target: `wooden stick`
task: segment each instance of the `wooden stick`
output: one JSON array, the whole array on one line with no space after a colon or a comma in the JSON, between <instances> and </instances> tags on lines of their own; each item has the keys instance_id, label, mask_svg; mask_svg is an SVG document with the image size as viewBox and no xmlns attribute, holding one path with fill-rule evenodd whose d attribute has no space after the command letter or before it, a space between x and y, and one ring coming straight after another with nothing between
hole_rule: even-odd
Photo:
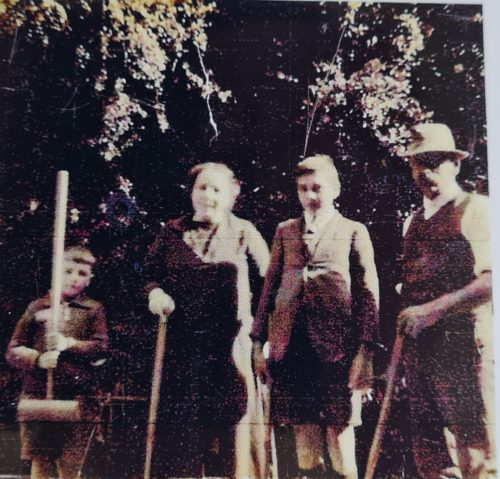
<instances>
[{"instance_id":1,"label":"wooden stick","mask_svg":"<svg viewBox=\"0 0 500 479\"><path fill-rule=\"evenodd\" d=\"M386 426L390 411L390 404L392 399L396 377L397 370L400 360L403 343L403 335L398 333L392 350L391 359L386 375L386 390L374 436L369 455L364 479L372 479L374 474L381 450L382 442Z\"/></svg>"},{"instance_id":2,"label":"wooden stick","mask_svg":"<svg viewBox=\"0 0 500 479\"><path fill-rule=\"evenodd\" d=\"M159 316L159 322L157 340L155 354L155 361L153 370L151 396L147 432L145 465L144 470L144 479L150 479L151 475L151 467L156 427L157 412L160 396L160 391L162 376L163 365L166 342L167 315L163 314Z\"/></svg>"},{"instance_id":3,"label":"wooden stick","mask_svg":"<svg viewBox=\"0 0 500 479\"><path fill-rule=\"evenodd\" d=\"M262 382L258 375L256 378L256 382L258 394L259 407L263 411L261 416L265 422L264 426L265 428L266 465L263 477L269 477L272 479L279 479L278 472L278 466L276 445L274 427L270 417L270 389L268 385Z\"/></svg>"},{"instance_id":4,"label":"wooden stick","mask_svg":"<svg viewBox=\"0 0 500 479\"><path fill-rule=\"evenodd\" d=\"M61 170L57 174L55 197L55 214L53 238L52 273L51 298L51 307L52 313L46 323L46 329L47 341L49 336L57 333L58 329L58 324L61 313L61 302L63 278L64 247L66 220L69 178L69 172ZM54 399L54 392L53 369L47 369L47 399Z\"/></svg>"}]
</instances>

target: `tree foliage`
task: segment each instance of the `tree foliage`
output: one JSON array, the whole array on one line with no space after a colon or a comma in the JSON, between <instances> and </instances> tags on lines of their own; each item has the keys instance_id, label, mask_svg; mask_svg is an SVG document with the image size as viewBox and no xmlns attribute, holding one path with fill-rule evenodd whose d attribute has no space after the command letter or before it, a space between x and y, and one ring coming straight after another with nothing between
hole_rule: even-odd
<instances>
[{"instance_id":1,"label":"tree foliage","mask_svg":"<svg viewBox=\"0 0 500 479\"><path fill-rule=\"evenodd\" d=\"M165 99L170 90L170 83L176 80L175 76L180 70L186 89L197 91L206 102L215 136L219 133L211 109L210 100L214 95L224 102L231 96L231 91L223 91L215 81L211 70L206 67L204 57L207 47L206 29L209 24L208 17L217 10L214 2L201 0L105 0L101 2L81 0L56 1L52 0L33 1L9 0L0 6L0 30L15 37L22 31L34 42L40 42L48 49L51 42L63 42L65 35L75 41L75 29L79 33L88 31L76 39L72 61L76 66L83 81L93 85L95 96L101 101L102 109L100 134L88 140L99 149L105 160L110 161L120 157L123 151L141 139L144 119L155 115L158 127L163 133L170 128Z\"/></svg>"}]
</instances>

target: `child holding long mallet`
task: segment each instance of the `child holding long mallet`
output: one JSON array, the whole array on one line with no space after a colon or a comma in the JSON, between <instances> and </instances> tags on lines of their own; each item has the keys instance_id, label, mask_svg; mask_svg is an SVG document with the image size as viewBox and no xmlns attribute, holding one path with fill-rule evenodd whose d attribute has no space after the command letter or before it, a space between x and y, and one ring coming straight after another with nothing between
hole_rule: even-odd
<instances>
[{"instance_id":1,"label":"child holding long mallet","mask_svg":"<svg viewBox=\"0 0 500 479\"><path fill-rule=\"evenodd\" d=\"M24 375L21 398L18 410L21 432L21 457L32 461L31 474L32 479L45 479L51 476L52 466L56 466L60 478L67 479L77 478L84 460L85 451L98 411L97 403L91 397L95 394L90 363L92 358L106 350L108 340L104 310L101 304L84 295L84 290L90 284L95 259L89 250L79 247L71 247L64 250L64 218L66 213L67 178L60 174L56 196L56 226L54 234L54 257L52 289L44 296L31 303L17 324L7 350L7 359L10 365L23 371Z\"/></svg>"}]
</instances>

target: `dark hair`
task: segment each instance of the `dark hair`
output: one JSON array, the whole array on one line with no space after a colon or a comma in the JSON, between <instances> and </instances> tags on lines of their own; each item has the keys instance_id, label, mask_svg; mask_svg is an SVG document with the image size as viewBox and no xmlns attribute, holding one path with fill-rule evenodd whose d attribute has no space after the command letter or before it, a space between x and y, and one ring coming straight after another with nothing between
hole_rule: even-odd
<instances>
[{"instance_id":1,"label":"dark hair","mask_svg":"<svg viewBox=\"0 0 500 479\"><path fill-rule=\"evenodd\" d=\"M64 255L64 260L71 261L80 264L85 264L90 266L94 266L96 262L96 259L92 253L88 248L82 246L76 245L78 246L69 246L65 248Z\"/></svg>"}]
</instances>

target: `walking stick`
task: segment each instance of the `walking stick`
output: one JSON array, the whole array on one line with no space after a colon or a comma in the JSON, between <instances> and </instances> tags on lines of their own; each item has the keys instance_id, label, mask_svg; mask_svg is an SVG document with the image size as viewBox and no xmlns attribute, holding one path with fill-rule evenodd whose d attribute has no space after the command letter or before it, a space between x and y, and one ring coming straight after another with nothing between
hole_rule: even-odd
<instances>
[{"instance_id":1,"label":"walking stick","mask_svg":"<svg viewBox=\"0 0 500 479\"><path fill-rule=\"evenodd\" d=\"M155 361L153 370L151 396L147 432L145 465L144 470L144 479L150 479L151 475L151 466L156 427L157 412L160 396L160 390L162 375L165 348L166 342L167 314L163 313L159 316L159 322L157 340L155 352Z\"/></svg>"},{"instance_id":2,"label":"walking stick","mask_svg":"<svg viewBox=\"0 0 500 479\"><path fill-rule=\"evenodd\" d=\"M258 376L256 379L258 394L259 407L262 411L262 416L264 423L266 439L265 438L266 446L266 465L263 477L274 479L279 479L275 436L274 431L274 426L271 422L270 417L270 390L268 385L262 382Z\"/></svg>"},{"instance_id":3,"label":"walking stick","mask_svg":"<svg viewBox=\"0 0 500 479\"><path fill-rule=\"evenodd\" d=\"M387 380L387 385L384 398L381 409L372 444L370 450L364 479L372 479L375 471L380 454L382 443L387 421L390 411L390 404L392 399L396 377L397 370L400 360L403 343L403 335L398 332L392 351L390 363L386 374Z\"/></svg>"}]
</instances>

